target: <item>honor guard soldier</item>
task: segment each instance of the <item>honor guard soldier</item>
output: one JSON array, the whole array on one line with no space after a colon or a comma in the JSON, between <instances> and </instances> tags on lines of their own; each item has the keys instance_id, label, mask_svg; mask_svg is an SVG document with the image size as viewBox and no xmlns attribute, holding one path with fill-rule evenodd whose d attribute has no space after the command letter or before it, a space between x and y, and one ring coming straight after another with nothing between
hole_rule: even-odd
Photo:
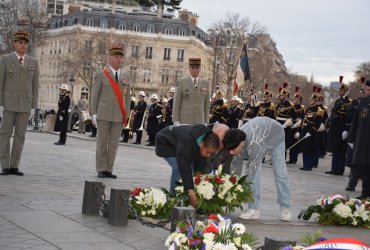
<instances>
[{"instance_id":1,"label":"honor guard soldier","mask_svg":"<svg viewBox=\"0 0 370 250\"><path fill-rule=\"evenodd\" d=\"M317 162L316 167L318 166L319 158L324 158L326 154L327 146L328 141L327 143L328 138L324 123L328 118L328 108L324 105L323 104L324 98L322 94L319 92L321 92L321 88L319 86L317 90L318 96L318 105L323 111L324 109L324 114L323 116L322 123L318 131L319 152L319 153L317 156Z\"/></svg>"},{"instance_id":2,"label":"honor guard soldier","mask_svg":"<svg viewBox=\"0 0 370 250\"><path fill-rule=\"evenodd\" d=\"M147 126L146 130L149 137L149 143L145 146L155 146L155 136L158 131L159 120L162 119L162 110L163 106L158 103L158 98L156 94L152 94L151 99L152 104L149 108L148 113L148 119Z\"/></svg>"},{"instance_id":3,"label":"honor guard soldier","mask_svg":"<svg viewBox=\"0 0 370 250\"><path fill-rule=\"evenodd\" d=\"M317 132L321 124L324 112L318 105L318 101L319 96L316 91L317 91L317 87L315 85L313 88L313 93L310 98L309 102L309 106L307 109L301 126L299 132L296 132L295 137L301 140L300 144L303 156L303 167L299 170L312 171L313 166L314 167L316 163L316 159L318 152L318 141Z\"/></svg>"},{"instance_id":4,"label":"honor guard soldier","mask_svg":"<svg viewBox=\"0 0 370 250\"><path fill-rule=\"evenodd\" d=\"M133 111L135 107L136 103L135 105L136 100L134 96L133 95L130 99L130 113L128 118L127 119L127 125L126 127L122 129L122 131L121 135L123 138L121 141L121 142L128 143L128 141L131 137L132 140L132 132L133 116Z\"/></svg>"},{"instance_id":5,"label":"honor guard soldier","mask_svg":"<svg viewBox=\"0 0 370 250\"><path fill-rule=\"evenodd\" d=\"M209 83L205 80L201 79L199 76L201 69L201 58L189 58L189 66L190 76L186 78L181 79L177 81L177 85L175 90L173 110L172 114L174 125L179 123L192 125L201 123L206 124L209 120L209 114L210 108L209 103L210 99L209 92Z\"/></svg>"},{"instance_id":6,"label":"honor guard soldier","mask_svg":"<svg viewBox=\"0 0 370 250\"><path fill-rule=\"evenodd\" d=\"M211 113L211 117L209 123L212 124L216 122L226 124L228 116L227 104L225 103L223 98L222 97L222 93L220 89L216 89L216 98L212 106Z\"/></svg>"},{"instance_id":7,"label":"honor guard soldier","mask_svg":"<svg viewBox=\"0 0 370 250\"><path fill-rule=\"evenodd\" d=\"M69 95L68 86L65 84L61 84L60 88L59 86L59 91L60 91L58 104L57 119L56 126L60 132L60 137L58 142L54 143L56 145L65 145L66 141L68 124L69 115L68 114L68 110L70 106L70 100L71 102Z\"/></svg>"},{"instance_id":8,"label":"honor guard soldier","mask_svg":"<svg viewBox=\"0 0 370 250\"><path fill-rule=\"evenodd\" d=\"M255 95L253 94L253 90L251 90L246 97L246 103L244 107L242 118L242 120L243 124L244 124L255 117L256 117L258 108L256 105Z\"/></svg>"},{"instance_id":9,"label":"honor guard soldier","mask_svg":"<svg viewBox=\"0 0 370 250\"><path fill-rule=\"evenodd\" d=\"M302 103L301 105L302 99L302 95L299 91L299 87L295 87L295 93L293 96L292 102L294 106L293 106L295 113L295 119L292 120L294 124L291 128L291 132L294 136L299 129L301 125L305 115L305 107ZM289 150L289 159L288 164L296 164L298 157L299 152L300 154L300 145L298 144ZM293 144L294 144L299 140L293 136L292 143Z\"/></svg>"},{"instance_id":10,"label":"honor guard soldier","mask_svg":"<svg viewBox=\"0 0 370 250\"><path fill-rule=\"evenodd\" d=\"M231 106L228 112L228 115L227 124L229 128L238 128L239 126L239 122L242 115L242 110L240 106L241 105L241 101L239 97L235 96L234 96L231 101Z\"/></svg>"},{"instance_id":11,"label":"honor guard soldier","mask_svg":"<svg viewBox=\"0 0 370 250\"><path fill-rule=\"evenodd\" d=\"M163 98L161 102L162 107L161 112L162 113L160 118L159 121L158 131L159 131L165 127L169 125L166 124L167 114L168 100L167 98Z\"/></svg>"},{"instance_id":12,"label":"honor guard soldier","mask_svg":"<svg viewBox=\"0 0 370 250\"><path fill-rule=\"evenodd\" d=\"M275 119L275 114L276 106L273 102L272 104L272 93L269 89L268 91L268 84L265 84L264 89L262 100L262 102L259 102L257 105L258 110L257 111L257 116L264 116L269 117L273 119Z\"/></svg>"},{"instance_id":13,"label":"honor guard soldier","mask_svg":"<svg viewBox=\"0 0 370 250\"><path fill-rule=\"evenodd\" d=\"M329 129L328 133L329 139L328 147L329 145L328 151L333 153L332 158L331 170L324 173L328 174L339 175L343 175L345 168L345 161L347 146L347 140L348 132L344 130L346 129L347 116L348 110L351 104L352 100L348 98L348 86L342 82L343 76L339 77L340 86L338 91L340 96L335 102L330 115L328 119L328 125Z\"/></svg>"},{"instance_id":14,"label":"honor guard soldier","mask_svg":"<svg viewBox=\"0 0 370 250\"><path fill-rule=\"evenodd\" d=\"M93 124L97 127L98 131L97 135L96 156L96 168L99 178L118 178L112 173L117 151L120 136L122 131L122 127L126 126L127 118L130 113L130 87L129 82L130 76L122 70L124 55L124 49L120 46L112 46L109 51L108 65L98 72L92 89L91 108Z\"/></svg>"},{"instance_id":15,"label":"honor guard soldier","mask_svg":"<svg viewBox=\"0 0 370 250\"><path fill-rule=\"evenodd\" d=\"M133 114L134 115L133 126L132 130L136 133L136 141L132 144L141 144L142 135L144 122L144 115L147 109L147 104L145 100L144 101L145 96L145 92L144 91L140 91L138 97L139 100L135 106Z\"/></svg>"},{"instance_id":16,"label":"honor guard soldier","mask_svg":"<svg viewBox=\"0 0 370 250\"><path fill-rule=\"evenodd\" d=\"M370 132L369 128L370 124L370 80L366 80L364 92L365 92L365 96L360 100L356 110L355 111L351 127L349 134L348 139L349 146L353 147L353 154L352 161L353 167L356 167L356 171L359 171L362 177L362 189L361 196L357 199L369 199L370 197Z\"/></svg>"},{"instance_id":17,"label":"honor guard soldier","mask_svg":"<svg viewBox=\"0 0 370 250\"><path fill-rule=\"evenodd\" d=\"M175 91L175 88L173 87L172 86L169 92L169 94L168 103L166 109L166 115L165 120L166 126L173 125L172 117L173 107L173 99Z\"/></svg>"},{"instance_id":18,"label":"honor guard soldier","mask_svg":"<svg viewBox=\"0 0 370 250\"><path fill-rule=\"evenodd\" d=\"M14 175L21 176L24 174L18 170L25 139L25 135L28 121L34 114L37 107L39 80L39 70L37 60L27 55L26 54L29 43L29 33L18 31L13 35L13 45L15 52L1 56L0 61L0 116L1 120L0 135L0 163L2 170L1 175ZM14 137L11 150L10 149L10 140L14 130Z\"/></svg>"}]
</instances>

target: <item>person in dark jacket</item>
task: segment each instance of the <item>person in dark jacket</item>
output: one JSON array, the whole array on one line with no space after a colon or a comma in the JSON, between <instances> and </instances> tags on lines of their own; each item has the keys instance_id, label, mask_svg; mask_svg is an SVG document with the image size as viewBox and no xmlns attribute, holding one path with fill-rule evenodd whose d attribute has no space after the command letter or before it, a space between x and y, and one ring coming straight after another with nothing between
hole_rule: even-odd
<instances>
[{"instance_id":1,"label":"person in dark jacket","mask_svg":"<svg viewBox=\"0 0 370 250\"><path fill-rule=\"evenodd\" d=\"M141 128L141 125L144 125L143 119L145 119L147 118L143 116L146 114L147 106L147 104L145 100L144 101L145 96L145 92L144 91L140 91L138 96L139 100L136 105L133 112L134 116L132 131L136 133L136 141L133 143L131 144L138 144L140 145L141 143L143 128Z\"/></svg>"},{"instance_id":2,"label":"person in dark jacket","mask_svg":"<svg viewBox=\"0 0 370 250\"><path fill-rule=\"evenodd\" d=\"M217 135L208 127L202 124L195 125L172 125L165 128L158 132L155 139L155 151L156 155L165 159L172 168L170 183L170 191L173 195L175 192L176 183L181 177L184 188L189 194L190 202L192 206L195 206L197 200L194 191L193 174L193 170L198 168L200 169L206 167L206 158L215 153L219 148L220 141Z\"/></svg>"},{"instance_id":3,"label":"person in dark jacket","mask_svg":"<svg viewBox=\"0 0 370 250\"><path fill-rule=\"evenodd\" d=\"M58 104L57 118L59 122L60 133L60 137L58 142L54 143L56 145L65 145L66 141L66 136L68 124L68 111L70 104L70 98L68 94L68 87L66 84L62 84L59 89L60 91L59 99Z\"/></svg>"},{"instance_id":4,"label":"person in dark jacket","mask_svg":"<svg viewBox=\"0 0 370 250\"><path fill-rule=\"evenodd\" d=\"M162 111L163 107L162 105L158 103L158 97L156 94L152 94L151 99L152 104L150 106L148 112L147 128L146 129L149 139L149 143L145 146L155 146L155 136L158 131L159 125L159 119L163 116Z\"/></svg>"},{"instance_id":5,"label":"person in dark jacket","mask_svg":"<svg viewBox=\"0 0 370 250\"><path fill-rule=\"evenodd\" d=\"M231 106L228 112L229 112L228 115L227 123L226 123L229 128L238 128L240 119L241 119L243 111L242 110L240 106L241 102L241 100L236 96L234 96L231 101Z\"/></svg>"},{"instance_id":6,"label":"person in dark jacket","mask_svg":"<svg viewBox=\"0 0 370 250\"><path fill-rule=\"evenodd\" d=\"M356 110L355 111L350 131L348 137L348 142L351 147L353 147L352 167L356 167L363 178L362 185L362 189L361 196L357 198L361 199L370 198L370 129L370 109L369 111L370 103L370 80L367 79L365 89L365 97L360 100Z\"/></svg>"}]
</instances>

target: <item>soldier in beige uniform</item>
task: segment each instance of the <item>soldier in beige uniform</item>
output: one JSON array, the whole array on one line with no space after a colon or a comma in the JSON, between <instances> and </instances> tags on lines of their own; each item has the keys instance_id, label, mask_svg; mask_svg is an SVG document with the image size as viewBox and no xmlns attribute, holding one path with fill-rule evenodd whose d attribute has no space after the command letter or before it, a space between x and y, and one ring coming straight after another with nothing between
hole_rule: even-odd
<instances>
[{"instance_id":1,"label":"soldier in beige uniform","mask_svg":"<svg viewBox=\"0 0 370 250\"><path fill-rule=\"evenodd\" d=\"M83 112L85 112L89 110L89 103L86 97L86 93L82 93L81 95L81 99L78 101L77 110L78 108L79 122L79 128L78 133L85 133L85 126L83 116Z\"/></svg>"},{"instance_id":2,"label":"soldier in beige uniform","mask_svg":"<svg viewBox=\"0 0 370 250\"><path fill-rule=\"evenodd\" d=\"M182 124L188 124L192 125L202 123L208 123L209 119L210 106L209 101L210 101L209 90L209 84L206 80L200 79L199 74L201 70L201 58L189 58L189 67L190 75L189 77L178 80L177 85L175 91L173 106L172 119L175 124L181 123Z\"/></svg>"},{"instance_id":3,"label":"soldier in beige uniform","mask_svg":"<svg viewBox=\"0 0 370 250\"><path fill-rule=\"evenodd\" d=\"M13 45L16 52L2 56L0 60L0 116L2 120L0 131L0 161L2 169L2 175L8 175L8 174L21 176L24 174L19 171L19 164L24 143L28 119L33 116L34 112L37 107L38 91L38 81L39 73L38 64L36 60L26 54L29 41L29 34L25 32L15 32L13 40ZM10 141L13 131L14 126L14 136L12 149L10 152Z\"/></svg>"},{"instance_id":4,"label":"soldier in beige uniform","mask_svg":"<svg viewBox=\"0 0 370 250\"><path fill-rule=\"evenodd\" d=\"M96 159L96 169L100 178L117 178L117 176L112 174L113 166L116 155L118 144L122 129L126 120L123 116L118 99L112 87L118 85L110 85L113 84L118 84L122 97L126 114L126 116L129 116L130 108L130 96L129 75L124 73L122 69L124 52L122 47L111 47L109 54L109 66L102 71L98 73L94 83L92 91L91 108L92 116L94 125L97 126L98 131L97 136ZM109 79L103 71L107 71L113 83Z\"/></svg>"}]
</instances>

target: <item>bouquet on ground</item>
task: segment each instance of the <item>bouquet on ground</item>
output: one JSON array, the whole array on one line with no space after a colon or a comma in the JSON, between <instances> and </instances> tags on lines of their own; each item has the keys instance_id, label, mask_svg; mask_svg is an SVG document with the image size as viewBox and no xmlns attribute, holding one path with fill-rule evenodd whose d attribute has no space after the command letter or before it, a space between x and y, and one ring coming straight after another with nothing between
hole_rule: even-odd
<instances>
[{"instance_id":1,"label":"bouquet on ground","mask_svg":"<svg viewBox=\"0 0 370 250\"><path fill-rule=\"evenodd\" d=\"M166 219L171 216L172 210L175 205L175 198L171 197L167 191L163 189L162 190L154 188L142 188L136 187L130 191L130 205L135 211L138 215L155 219Z\"/></svg>"},{"instance_id":2,"label":"bouquet on ground","mask_svg":"<svg viewBox=\"0 0 370 250\"><path fill-rule=\"evenodd\" d=\"M219 167L218 174L207 174L201 175L199 172L194 178L194 190L198 199L196 206L197 209L205 213L220 213L220 214L233 212L237 208L243 209L242 204L247 202L254 199L251 191L250 184L246 179L246 176L240 177L234 174L222 174L222 167ZM177 200L182 202L184 206L189 205L189 200L188 193L184 191L182 186L176 186Z\"/></svg>"},{"instance_id":3,"label":"bouquet on ground","mask_svg":"<svg viewBox=\"0 0 370 250\"><path fill-rule=\"evenodd\" d=\"M171 250L197 250L201 249L208 250L214 249L241 250L250 250L258 243L258 239L254 234L246 232L246 229L244 225L238 223L232 224L230 219L226 219L219 215L211 214L205 222L197 221L194 228L189 222L185 221L178 222L176 232L170 234L165 243L166 247Z\"/></svg>"},{"instance_id":4,"label":"bouquet on ground","mask_svg":"<svg viewBox=\"0 0 370 250\"><path fill-rule=\"evenodd\" d=\"M345 198L337 193L336 195L326 196L328 197L322 196L317 200L316 205L313 205L301 211L299 218L303 218L303 220L309 220L314 213L318 215L316 219L320 224L331 225L346 225L366 228L370 228L370 200L366 199L362 200L350 198Z\"/></svg>"}]
</instances>

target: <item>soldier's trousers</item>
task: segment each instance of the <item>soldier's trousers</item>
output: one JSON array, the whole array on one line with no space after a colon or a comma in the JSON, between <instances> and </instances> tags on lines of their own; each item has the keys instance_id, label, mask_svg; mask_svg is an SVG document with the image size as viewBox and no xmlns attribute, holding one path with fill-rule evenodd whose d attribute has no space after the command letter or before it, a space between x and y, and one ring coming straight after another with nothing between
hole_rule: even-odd
<instances>
[{"instance_id":1,"label":"soldier's trousers","mask_svg":"<svg viewBox=\"0 0 370 250\"><path fill-rule=\"evenodd\" d=\"M12 112L4 110L2 121L0 129L0 161L2 169L13 168L18 168L19 166L21 156L25 139L25 135L30 112ZM14 129L14 136L12 149L10 153L10 139L13 133L13 127Z\"/></svg>"},{"instance_id":2,"label":"soldier's trousers","mask_svg":"<svg viewBox=\"0 0 370 250\"><path fill-rule=\"evenodd\" d=\"M334 174L341 175L344 173L345 167L345 162L346 152L335 152L337 153L333 153L332 157L331 170Z\"/></svg>"}]
</instances>

